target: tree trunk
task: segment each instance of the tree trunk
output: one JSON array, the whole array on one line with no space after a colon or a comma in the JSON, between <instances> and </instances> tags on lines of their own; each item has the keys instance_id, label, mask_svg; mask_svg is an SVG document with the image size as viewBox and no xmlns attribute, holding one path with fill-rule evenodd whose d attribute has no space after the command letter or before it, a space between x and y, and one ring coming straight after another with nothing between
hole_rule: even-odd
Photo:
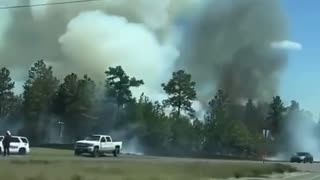
<instances>
[{"instance_id":1,"label":"tree trunk","mask_svg":"<svg viewBox=\"0 0 320 180\"><path fill-rule=\"evenodd\" d=\"M180 115L181 111L180 113L181 109L181 103L182 105L181 100L181 89L179 92L179 98L178 102L179 100L178 105L177 119L181 118L180 117Z\"/></svg>"}]
</instances>

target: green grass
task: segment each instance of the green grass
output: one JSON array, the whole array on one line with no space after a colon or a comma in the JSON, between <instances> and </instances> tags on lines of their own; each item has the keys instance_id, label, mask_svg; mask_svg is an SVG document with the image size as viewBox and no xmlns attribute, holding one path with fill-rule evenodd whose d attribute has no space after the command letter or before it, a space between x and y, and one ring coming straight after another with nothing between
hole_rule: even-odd
<instances>
[{"instance_id":1,"label":"green grass","mask_svg":"<svg viewBox=\"0 0 320 180\"><path fill-rule=\"evenodd\" d=\"M243 177L248 176L260 176L265 174L289 172L296 170L286 165L266 163L266 164L253 162L213 161L186 159L151 158L121 156L117 158L111 156L97 159L86 157L74 157L71 151L40 149L33 149L31 154L26 157L14 157L6 160L0 161L0 179L17 180L104 180L108 179L115 180L193 180L197 179L202 180L208 180L214 178Z\"/></svg>"}]
</instances>

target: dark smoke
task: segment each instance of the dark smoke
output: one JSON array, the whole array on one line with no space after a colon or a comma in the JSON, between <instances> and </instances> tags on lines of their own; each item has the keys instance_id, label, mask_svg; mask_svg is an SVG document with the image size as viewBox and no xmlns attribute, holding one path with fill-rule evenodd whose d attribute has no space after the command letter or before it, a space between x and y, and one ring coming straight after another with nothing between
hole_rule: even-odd
<instances>
[{"instance_id":1,"label":"dark smoke","mask_svg":"<svg viewBox=\"0 0 320 180\"><path fill-rule=\"evenodd\" d=\"M244 99L251 98L257 100L266 100L276 93L279 74L287 64L287 54L271 48L270 43L277 41L281 41L287 39L287 22L278 0L222 0L220 1L210 1L207 5L202 14L191 23L184 37L184 41L180 58L177 64L179 68L184 68L191 73L197 83L200 96L200 101L207 103L207 99L212 97L216 89L222 89L228 93L231 99L238 102Z\"/></svg>"},{"instance_id":2,"label":"dark smoke","mask_svg":"<svg viewBox=\"0 0 320 180\"><path fill-rule=\"evenodd\" d=\"M4 35L4 40L5 44L4 48L0 51L1 57L1 65L17 70L23 69L24 73L18 72L17 71L13 72L16 80L25 80L28 68L37 60L44 59L52 64L63 60L61 52L59 50L60 48L57 39L58 36L64 32L64 26L62 26L68 22L63 21L62 16L50 17L51 21L46 23L39 21L34 21L31 9L27 8L22 9L16 9L10 11L13 22L8 28L8 29ZM29 4L27 0L24 4Z\"/></svg>"}]
</instances>

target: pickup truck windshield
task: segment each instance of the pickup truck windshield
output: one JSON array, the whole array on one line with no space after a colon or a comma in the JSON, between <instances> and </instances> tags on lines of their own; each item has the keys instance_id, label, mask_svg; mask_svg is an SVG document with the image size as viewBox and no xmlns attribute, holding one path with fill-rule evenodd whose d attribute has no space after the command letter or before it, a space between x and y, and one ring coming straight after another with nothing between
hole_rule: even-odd
<instances>
[{"instance_id":1,"label":"pickup truck windshield","mask_svg":"<svg viewBox=\"0 0 320 180\"><path fill-rule=\"evenodd\" d=\"M89 136L85 138L85 140L92 141L99 141L100 140L100 136Z\"/></svg>"}]
</instances>

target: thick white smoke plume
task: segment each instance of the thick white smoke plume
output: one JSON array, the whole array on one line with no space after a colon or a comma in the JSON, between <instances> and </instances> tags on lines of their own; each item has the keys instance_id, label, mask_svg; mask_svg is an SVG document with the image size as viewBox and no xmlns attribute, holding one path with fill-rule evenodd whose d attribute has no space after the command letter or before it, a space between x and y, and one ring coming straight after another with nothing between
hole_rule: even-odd
<instances>
[{"instance_id":1,"label":"thick white smoke plume","mask_svg":"<svg viewBox=\"0 0 320 180\"><path fill-rule=\"evenodd\" d=\"M86 73L99 81L104 81L104 71L111 66L121 65L130 76L145 80L145 85L133 94L138 96L143 92L156 99L162 99L160 84L170 77L175 61L179 55L179 51L176 46L176 41L179 34L175 27L175 22L178 17L192 15L189 10L197 5L201 5L202 0L158 0L154 1L146 0L102 0L83 3L66 4L6 10L1 11L0 34L0 66L5 66L12 69L15 80L24 82L28 68L37 60L45 59L48 64L53 65L56 75L60 78L71 72L82 74ZM2 7L7 6L66 2L66 0L27 0L2 3Z\"/></svg>"},{"instance_id":2,"label":"thick white smoke plume","mask_svg":"<svg viewBox=\"0 0 320 180\"><path fill-rule=\"evenodd\" d=\"M114 16L108 15L100 11L83 12L71 21L67 27L67 32L60 37L59 41L63 53L70 59L70 63L75 65L82 72L91 72L92 75L102 80L104 76L105 67L112 66L121 65L128 74L133 75L139 79L143 79L148 87L156 88L163 79L162 75L172 70L171 67L178 54L174 46L162 44L158 41L154 33L145 26L140 24L132 23L128 22L126 18L118 16ZM146 89L143 90L148 94L152 93Z\"/></svg>"},{"instance_id":3,"label":"thick white smoke plume","mask_svg":"<svg viewBox=\"0 0 320 180\"><path fill-rule=\"evenodd\" d=\"M192 74L197 83L199 96L202 100L207 101L214 93L217 87L226 90L234 99L251 98L263 100L271 96L276 91L278 75L286 63L286 57L271 49L269 45L273 42L287 39L286 24L278 1L248 0L239 1L227 0L223 1L203 0L103 0L89 2L14 9L0 11L3 15L0 25L0 66L5 66L12 69L16 80L25 81L27 70L35 60L44 59L55 68L55 73L62 79L67 73L74 72L80 74L86 73L102 82L104 78L104 72L109 66L121 65L129 75L144 79L145 86L133 94L138 95L142 92L157 99L162 99L160 84L169 78L173 70L183 68ZM27 0L23 1L7 1L1 5L6 6L66 2L66 0Z\"/></svg>"}]
</instances>

